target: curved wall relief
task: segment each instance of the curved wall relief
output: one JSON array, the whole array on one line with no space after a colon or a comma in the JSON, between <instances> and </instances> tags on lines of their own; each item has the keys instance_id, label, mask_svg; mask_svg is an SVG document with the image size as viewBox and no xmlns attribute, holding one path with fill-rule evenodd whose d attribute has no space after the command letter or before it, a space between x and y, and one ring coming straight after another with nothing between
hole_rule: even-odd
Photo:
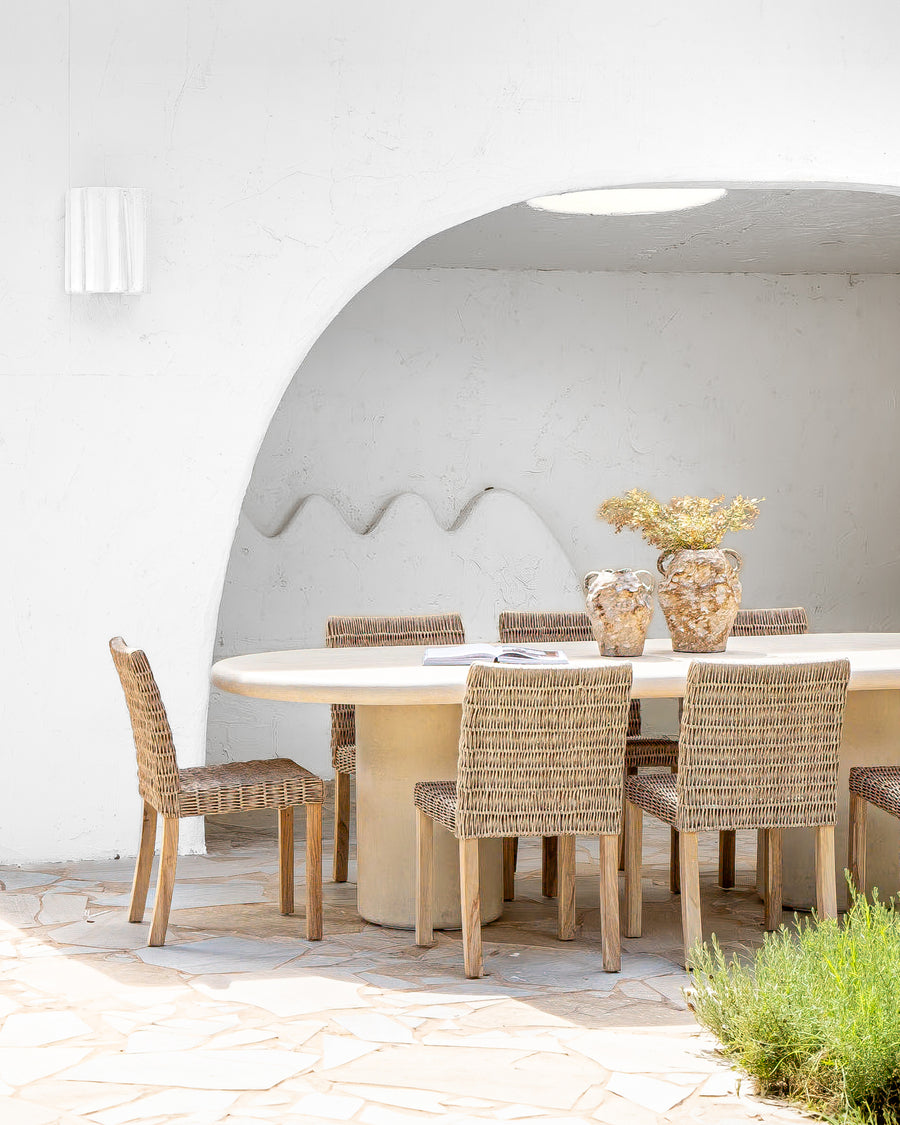
<instances>
[{"instance_id":1,"label":"curved wall relief","mask_svg":"<svg viewBox=\"0 0 900 1125\"><path fill-rule=\"evenodd\" d=\"M439 526L426 500L408 493L395 498L367 533L358 535L324 497L308 497L279 535L266 538L242 515L232 552L217 630L216 657L269 648L316 647L323 644L325 620L329 614L390 614L460 611L470 639L496 639L497 612L505 608L581 608L580 582L551 532L525 502L498 489L475 497L449 531ZM213 691L209 711L209 760L218 761L285 754L316 770L330 775L328 707L246 700Z\"/></svg>"}]
</instances>

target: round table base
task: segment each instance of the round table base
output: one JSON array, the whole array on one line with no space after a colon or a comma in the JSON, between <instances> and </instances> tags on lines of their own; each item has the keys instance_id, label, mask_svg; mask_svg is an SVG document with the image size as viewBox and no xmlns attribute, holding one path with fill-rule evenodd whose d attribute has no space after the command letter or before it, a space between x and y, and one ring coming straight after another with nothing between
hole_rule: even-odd
<instances>
[{"instance_id":1,"label":"round table base","mask_svg":"<svg viewBox=\"0 0 900 1125\"><path fill-rule=\"evenodd\" d=\"M900 690L849 692L845 711L839 769L835 834L835 861L837 877L837 901L839 910L846 910L848 905L848 889L844 871L848 864L849 768L858 765L900 765ZM866 874L867 893L877 886L882 899L897 894L900 889L900 820L870 805L868 814ZM783 904L786 909L809 910L816 906L815 879L815 832L811 829L790 829L783 833Z\"/></svg>"},{"instance_id":2,"label":"round table base","mask_svg":"<svg viewBox=\"0 0 900 1125\"><path fill-rule=\"evenodd\" d=\"M452 779L456 777L461 716L459 704L403 706L356 706L356 744L358 911L368 921L393 928L412 929L415 924L416 834L413 792L415 781ZM457 929L461 928L458 841L437 824L434 831L434 928ZM498 838L479 841L482 923L496 919L502 911L501 842Z\"/></svg>"}]
</instances>

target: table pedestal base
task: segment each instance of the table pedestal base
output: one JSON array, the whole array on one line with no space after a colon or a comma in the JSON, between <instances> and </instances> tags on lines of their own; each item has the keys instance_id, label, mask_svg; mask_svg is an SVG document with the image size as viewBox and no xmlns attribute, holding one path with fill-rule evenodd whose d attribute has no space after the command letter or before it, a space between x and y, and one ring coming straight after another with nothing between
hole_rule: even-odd
<instances>
[{"instance_id":1,"label":"table pedestal base","mask_svg":"<svg viewBox=\"0 0 900 1125\"><path fill-rule=\"evenodd\" d=\"M900 690L849 691L845 712L839 770L835 843L838 910L847 910L848 890L844 874L848 862L849 768L858 765L900 765ZM900 889L900 820L870 805L868 813L867 870L867 893L876 885L882 898L897 894ZM810 910L816 906L814 831L810 829L791 829L783 833L783 902L786 909Z\"/></svg>"},{"instance_id":2,"label":"table pedestal base","mask_svg":"<svg viewBox=\"0 0 900 1125\"><path fill-rule=\"evenodd\" d=\"M416 832L413 793L415 781L456 779L461 713L459 704L402 706L356 706L358 886L358 911L369 922L409 930L415 926ZM461 928L458 841L437 824L434 831L434 928L457 929ZM482 921L486 923L498 917L502 911L501 840L495 839L479 841Z\"/></svg>"}]
</instances>

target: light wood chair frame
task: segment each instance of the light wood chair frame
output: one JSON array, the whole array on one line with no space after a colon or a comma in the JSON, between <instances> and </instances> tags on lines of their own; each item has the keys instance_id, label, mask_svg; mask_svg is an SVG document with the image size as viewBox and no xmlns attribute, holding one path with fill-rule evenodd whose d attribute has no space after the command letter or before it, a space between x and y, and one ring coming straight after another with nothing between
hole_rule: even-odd
<instances>
[{"instance_id":1,"label":"light wood chair frame","mask_svg":"<svg viewBox=\"0 0 900 1125\"><path fill-rule=\"evenodd\" d=\"M139 790L143 803L140 842L134 873L128 919L131 923L143 922L154 856L159 816L163 817L163 833L156 892L148 945L161 947L165 942L176 873L180 820L187 817L217 815L246 810L272 809L278 812L279 908L284 915L294 914L294 806L302 804L306 809L306 938L311 941L322 939L322 807L324 788L322 780L289 759L274 759L179 769L167 713L145 652L127 646L120 636L109 641L110 651L123 688L130 717L137 756Z\"/></svg>"},{"instance_id":2,"label":"light wood chair frame","mask_svg":"<svg viewBox=\"0 0 900 1125\"><path fill-rule=\"evenodd\" d=\"M647 775L627 780L626 793L625 935L633 938L642 935L641 851L644 810L678 828L682 886L681 901L685 964L689 966L694 945L702 939L697 832L760 828L766 830L765 929L780 927L782 910L782 830L807 826L815 829L817 908L821 918L837 916L834 842L838 762L850 661L839 661L790 664L693 663L690 667L682 717L679 766L676 779Z\"/></svg>"},{"instance_id":3,"label":"light wood chair frame","mask_svg":"<svg viewBox=\"0 0 900 1125\"><path fill-rule=\"evenodd\" d=\"M435 821L459 841L461 905L465 976L480 977L483 971L478 854L479 839L553 835L559 839L558 935L561 941L575 938L575 835L599 836L602 961L605 971L618 972L621 965L617 860L618 839L621 826L625 744L632 673L630 664L587 669L476 664L469 670L462 719L457 781L416 783L414 800L417 820L416 944L427 947L433 940L433 834Z\"/></svg>"},{"instance_id":4,"label":"light wood chair frame","mask_svg":"<svg viewBox=\"0 0 900 1125\"><path fill-rule=\"evenodd\" d=\"M870 804L895 817L900 818L900 766L875 765L852 767L849 774L849 799L848 868L852 885L859 895L865 895L867 886L866 864L868 808Z\"/></svg>"},{"instance_id":5,"label":"light wood chair frame","mask_svg":"<svg viewBox=\"0 0 900 1125\"><path fill-rule=\"evenodd\" d=\"M462 644L466 640L461 616L457 613L443 614L395 616L332 616L326 620L326 647L331 648ZM351 799L350 780L356 769L355 722L355 707L351 704L336 704L331 707L331 739L332 763L335 773L335 805L333 881L339 884L348 879Z\"/></svg>"}]
</instances>

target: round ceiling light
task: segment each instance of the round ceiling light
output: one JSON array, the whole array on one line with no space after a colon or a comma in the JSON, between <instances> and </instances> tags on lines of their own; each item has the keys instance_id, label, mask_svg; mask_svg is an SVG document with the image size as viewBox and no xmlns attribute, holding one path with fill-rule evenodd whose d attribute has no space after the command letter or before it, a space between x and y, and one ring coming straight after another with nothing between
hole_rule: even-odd
<instances>
[{"instance_id":1,"label":"round ceiling light","mask_svg":"<svg viewBox=\"0 0 900 1125\"><path fill-rule=\"evenodd\" d=\"M536 209L563 214L604 216L627 215L645 215L679 211L700 207L717 201L727 194L724 188L680 188L620 188L587 190L535 198L527 201L529 206Z\"/></svg>"}]
</instances>

